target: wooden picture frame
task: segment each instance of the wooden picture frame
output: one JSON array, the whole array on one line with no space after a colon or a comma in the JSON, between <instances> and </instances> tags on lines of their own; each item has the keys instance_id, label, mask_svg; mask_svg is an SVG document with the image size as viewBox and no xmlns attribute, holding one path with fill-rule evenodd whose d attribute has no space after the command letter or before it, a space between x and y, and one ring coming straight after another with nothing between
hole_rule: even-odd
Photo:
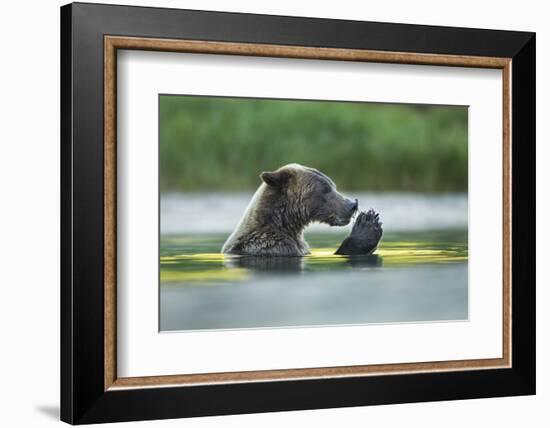
<instances>
[{"instance_id":1,"label":"wooden picture frame","mask_svg":"<svg viewBox=\"0 0 550 428\"><path fill-rule=\"evenodd\" d=\"M240 14L84 4L75 3L61 8L61 130L62 250L61 337L61 419L72 424L333 407L528 394L535 393L535 263L534 259L535 155L535 35L529 33ZM393 63L502 69L503 77L503 289L503 358L355 366L123 378L116 376L116 55L119 49Z\"/></svg>"}]
</instances>

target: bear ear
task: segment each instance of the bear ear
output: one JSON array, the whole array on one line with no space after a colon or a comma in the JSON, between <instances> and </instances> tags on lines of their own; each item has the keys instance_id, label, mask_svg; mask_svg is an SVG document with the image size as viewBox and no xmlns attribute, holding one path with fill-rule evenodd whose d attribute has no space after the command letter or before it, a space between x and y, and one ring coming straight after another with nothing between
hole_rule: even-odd
<instances>
[{"instance_id":1,"label":"bear ear","mask_svg":"<svg viewBox=\"0 0 550 428\"><path fill-rule=\"evenodd\" d=\"M285 185L288 181L291 175L288 171L280 170L281 171L267 172L262 172L260 175L261 179L268 185L274 187L281 187Z\"/></svg>"}]
</instances>

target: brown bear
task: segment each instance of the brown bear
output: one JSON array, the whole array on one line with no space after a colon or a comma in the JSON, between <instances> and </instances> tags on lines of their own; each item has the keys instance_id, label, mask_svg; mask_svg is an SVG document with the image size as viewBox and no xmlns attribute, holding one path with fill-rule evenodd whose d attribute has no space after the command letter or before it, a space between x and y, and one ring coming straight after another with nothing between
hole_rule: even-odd
<instances>
[{"instance_id":1,"label":"brown bear","mask_svg":"<svg viewBox=\"0 0 550 428\"><path fill-rule=\"evenodd\" d=\"M343 226L348 224L358 209L358 201L348 199L338 192L334 183L329 177L315 169L296 164L290 164L271 172L263 172L260 176L263 182L254 195L237 227L222 247L222 253L228 254L262 256L304 256L310 253L308 245L303 236L304 229L312 222L319 222L334 226ZM335 253L344 255L371 254L376 248L382 235L382 229L378 214L372 210L360 213L349 236L345 239Z\"/></svg>"}]
</instances>

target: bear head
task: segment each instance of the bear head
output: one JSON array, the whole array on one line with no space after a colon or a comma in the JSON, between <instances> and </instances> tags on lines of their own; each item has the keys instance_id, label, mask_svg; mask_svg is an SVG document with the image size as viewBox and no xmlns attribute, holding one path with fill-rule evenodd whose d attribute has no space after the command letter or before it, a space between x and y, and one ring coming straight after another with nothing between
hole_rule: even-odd
<instances>
[{"instance_id":1,"label":"bear head","mask_svg":"<svg viewBox=\"0 0 550 428\"><path fill-rule=\"evenodd\" d=\"M289 164L271 172L263 172L260 176L266 187L264 192L268 200L264 206L268 210L274 215L280 216L285 225L294 226L298 228L303 227L312 222L324 223L333 226L342 226L347 225L358 208L358 199L352 200L345 197L337 191L335 183L326 175L316 169L296 164Z\"/></svg>"}]
</instances>

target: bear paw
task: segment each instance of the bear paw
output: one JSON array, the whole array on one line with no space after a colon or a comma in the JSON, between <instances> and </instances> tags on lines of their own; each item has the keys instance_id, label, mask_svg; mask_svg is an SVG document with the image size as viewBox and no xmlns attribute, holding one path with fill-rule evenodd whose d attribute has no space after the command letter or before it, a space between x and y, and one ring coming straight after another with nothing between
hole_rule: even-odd
<instances>
[{"instance_id":1,"label":"bear paw","mask_svg":"<svg viewBox=\"0 0 550 428\"><path fill-rule=\"evenodd\" d=\"M383 233L382 224L380 221L379 216L380 215L371 209L367 212L360 212L356 219L350 235L342 244L335 254L348 255L358 255L371 254L377 247Z\"/></svg>"},{"instance_id":2,"label":"bear paw","mask_svg":"<svg viewBox=\"0 0 550 428\"><path fill-rule=\"evenodd\" d=\"M350 235L362 241L379 241L382 235L383 229L379 218L379 214L372 209L366 212L363 211L358 214Z\"/></svg>"}]
</instances>

